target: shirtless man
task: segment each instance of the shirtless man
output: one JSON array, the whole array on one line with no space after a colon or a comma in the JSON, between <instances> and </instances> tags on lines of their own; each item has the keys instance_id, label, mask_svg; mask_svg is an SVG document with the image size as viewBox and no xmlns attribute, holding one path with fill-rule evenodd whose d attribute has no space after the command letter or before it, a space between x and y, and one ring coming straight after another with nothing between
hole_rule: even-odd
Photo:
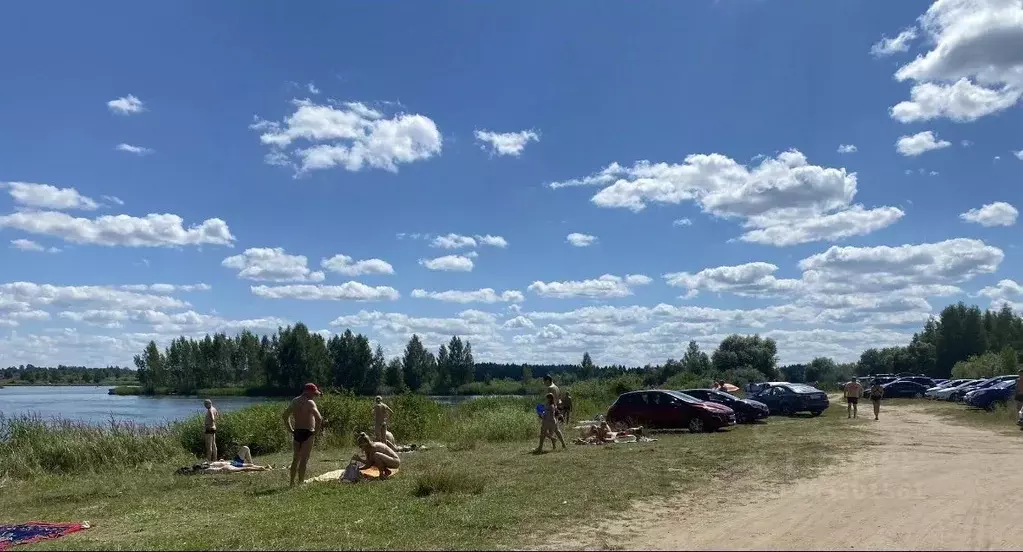
<instances>
[{"instance_id":1,"label":"shirtless man","mask_svg":"<svg viewBox=\"0 0 1023 552\"><path fill-rule=\"evenodd\" d=\"M360 433L357 438L357 444L365 456L364 459L355 454L352 458L352 460L363 464L364 468L375 466L380 470L381 479L386 479L391 473L391 471L399 468L401 461L398 453L386 444L382 442L374 442L364 433Z\"/></svg>"},{"instance_id":2,"label":"shirtless man","mask_svg":"<svg viewBox=\"0 0 1023 552\"><path fill-rule=\"evenodd\" d=\"M217 460L218 456L218 452L216 442L216 423L219 418L219 411L213 405L211 400L207 399L203 403L206 410L204 422L204 427L205 457L208 462L213 462Z\"/></svg>"},{"instance_id":3,"label":"shirtless man","mask_svg":"<svg viewBox=\"0 0 1023 552\"><path fill-rule=\"evenodd\" d=\"M305 474L313 443L313 435L322 425L323 419L315 403L312 399L322 394L314 383L308 383L304 386L302 394L293 399L283 415L284 420L293 436L293 458L290 470L291 486L295 485L296 471L300 485L304 480Z\"/></svg>"},{"instance_id":4,"label":"shirtless man","mask_svg":"<svg viewBox=\"0 0 1023 552\"><path fill-rule=\"evenodd\" d=\"M853 377L851 381L845 385L844 393L848 404L847 407L847 412L848 418L857 418L857 406L858 400L863 392L863 386L858 381L858 377Z\"/></svg>"},{"instance_id":5,"label":"shirtless man","mask_svg":"<svg viewBox=\"0 0 1023 552\"><path fill-rule=\"evenodd\" d=\"M390 416L394 413L391 408L383 402L381 396L375 396L375 403L372 408L373 415L374 419L375 437L377 441L385 441L385 436L386 426Z\"/></svg>"}]
</instances>

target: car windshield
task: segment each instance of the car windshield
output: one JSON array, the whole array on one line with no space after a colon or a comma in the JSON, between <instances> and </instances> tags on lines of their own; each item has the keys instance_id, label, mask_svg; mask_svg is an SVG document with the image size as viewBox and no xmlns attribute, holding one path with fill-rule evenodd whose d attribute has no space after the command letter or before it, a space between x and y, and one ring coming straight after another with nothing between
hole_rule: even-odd
<instances>
[{"instance_id":1,"label":"car windshield","mask_svg":"<svg viewBox=\"0 0 1023 552\"><path fill-rule=\"evenodd\" d=\"M704 402L689 395L676 391L666 391L667 394L671 396L681 400L688 403L700 403Z\"/></svg>"},{"instance_id":2,"label":"car windshield","mask_svg":"<svg viewBox=\"0 0 1023 552\"><path fill-rule=\"evenodd\" d=\"M792 384L788 386L788 387L797 393L813 393L820 392L820 390L808 385L800 384Z\"/></svg>"},{"instance_id":3,"label":"car windshield","mask_svg":"<svg viewBox=\"0 0 1023 552\"><path fill-rule=\"evenodd\" d=\"M1006 389L1015 386L1017 382L1014 380L1006 380L995 385L994 387L1000 389Z\"/></svg>"}]
</instances>

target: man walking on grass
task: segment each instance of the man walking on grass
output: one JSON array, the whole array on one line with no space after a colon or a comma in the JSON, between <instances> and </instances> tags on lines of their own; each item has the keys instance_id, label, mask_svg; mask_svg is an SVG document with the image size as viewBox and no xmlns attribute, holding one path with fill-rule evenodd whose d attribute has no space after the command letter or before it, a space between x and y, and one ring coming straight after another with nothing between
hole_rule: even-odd
<instances>
[{"instance_id":1,"label":"man walking on grass","mask_svg":"<svg viewBox=\"0 0 1023 552\"><path fill-rule=\"evenodd\" d=\"M218 458L218 452L216 442L216 425L219 418L219 412L213 405L211 399L205 399L204 404L206 411L204 422L204 435L205 455L208 462L215 462Z\"/></svg>"},{"instance_id":2,"label":"man walking on grass","mask_svg":"<svg viewBox=\"0 0 1023 552\"><path fill-rule=\"evenodd\" d=\"M863 390L863 386L858 381L858 377L853 377L851 381L845 385L845 397L848 404L847 409L848 418L857 418L857 406L858 400L862 394Z\"/></svg>"},{"instance_id":3,"label":"man walking on grass","mask_svg":"<svg viewBox=\"0 0 1023 552\"><path fill-rule=\"evenodd\" d=\"M302 394L293 399L283 415L289 430L293 436L293 458L290 470L290 484L294 487L297 474L299 484L303 483L307 465L311 453L314 433L322 427L323 419L315 403L312 399L322 394L314 383L308 383L304 386Z\"/></svg>"}]
</instances>

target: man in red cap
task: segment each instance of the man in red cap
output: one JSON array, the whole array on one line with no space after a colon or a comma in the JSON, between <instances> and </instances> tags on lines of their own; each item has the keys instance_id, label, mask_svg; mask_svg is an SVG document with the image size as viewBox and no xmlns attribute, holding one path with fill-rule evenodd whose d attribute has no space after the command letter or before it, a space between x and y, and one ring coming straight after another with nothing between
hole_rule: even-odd
<instances>
[{"instance_id":1,"label":"man in red cap","mask_svg":"<svg viewBox=\"0 0 1023 552\"><path fill-rule=\"evenodd\" d=\"M290 470L290 485L294 486L297 471L299 484L304 482L305 474L313 443L313 435L321 426L323 419L315 403L312 399L322 394L314 383L306 383L301 394L293 399L283 415L289 429L293 435L293 458Z\"/></svg>"}]
</instances>

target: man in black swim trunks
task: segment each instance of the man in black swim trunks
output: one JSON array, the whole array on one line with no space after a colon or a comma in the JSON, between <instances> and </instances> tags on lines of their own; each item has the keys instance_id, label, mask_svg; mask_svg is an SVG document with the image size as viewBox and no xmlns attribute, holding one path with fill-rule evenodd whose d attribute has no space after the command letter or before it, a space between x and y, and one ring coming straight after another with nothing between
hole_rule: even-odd
<instances>
[{"instance_id":1,"label":"man in black swim trunks","mask_svg":"<svg viewBox=\"0 0 1023 552\"><path fill-rule=\"evenodd\" d=\"M323 419L315 403L312 399L322 394L314 383L308 383L304 386L302 394L293 399L283 415L289 429L293 435L293 458L290 470L290 485L294 486L297 473L299 483L304 482L305 474L313 443L313 436L323 423Z\"/></svg>"}]
</instances>

